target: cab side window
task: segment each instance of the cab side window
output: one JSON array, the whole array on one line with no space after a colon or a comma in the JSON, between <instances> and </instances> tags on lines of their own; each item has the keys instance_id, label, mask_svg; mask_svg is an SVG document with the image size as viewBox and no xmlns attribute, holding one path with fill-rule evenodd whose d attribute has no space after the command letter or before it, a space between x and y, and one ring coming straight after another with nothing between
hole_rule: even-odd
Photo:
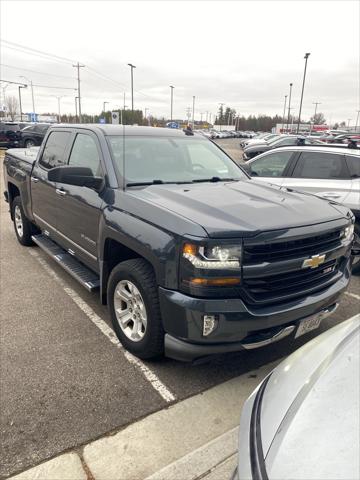
<instances>
[{"instance_id":1,"label":"cab side window","mask_svg":"<svg viewBox=\"0 0 360 480\"><path fill-rule=\"evenodd\" d=\"M343 156L336 154L328 153L302 152L293 173L293 177L298 178L330 179L348 179L350 175Z\"/></svg>"},{"instance_id":2,"label":"cab side window","mask_svg":"<svg viewBox=\"0 0 360 480\"><path fill-rule=\"evenodd\" d=\"M293 154L293 151L279 151L270 154L258 159L251 162L251 175L255 177L282 177L285 170Z\"/></svg>"},{"instance_id":3,"label":"cab side window","mask_svg":"<svg viewBox=\"0 0 360 480\"><path fill-rule=\"evenodd\" d=\"M348 155L350 156L346 156L346 160L349 167L352 178L360 178L360 156L354 156Z\"/></svg>"},{"instance_id":4,"label":"cab side window","mask_svg":"<svg viewBox=\"0 0 360 480\"><path fill-rule=\"evenodd\" d=\"M94 139L90 135L79 133L76 137L73 145L69 160L69 166L86 167L91 169L94 176L102 176L102 172L100 164L100 159L97 147Z\"/></svg>"},{"instance_id":5,"label":"cab side window","mask_svg":"<svg viewBox=\"0 0 360 480\"><path fill-rule=\"evenodd\" d=\"M49 169L60 166L65 165L65 152L69 142L71 134L70 132L60 132L55 131L50 134L47 140L40 162L39 162L44 168Z\"/></svg>"}]
</instances>

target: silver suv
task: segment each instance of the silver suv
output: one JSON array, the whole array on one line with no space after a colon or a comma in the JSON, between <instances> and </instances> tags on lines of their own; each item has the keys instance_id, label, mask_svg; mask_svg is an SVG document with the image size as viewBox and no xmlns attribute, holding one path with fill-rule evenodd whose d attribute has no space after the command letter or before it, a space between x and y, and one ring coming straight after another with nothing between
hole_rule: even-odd
<instances>
[{"instance_id":1,"label":"silver suv","mask_svg":"<svg viewBox=\"0 0 360 480\"><path fill-rule=\"evenodd\" d=\"M352 210L356 218L355 228L357 237L355 248L360 251L360 149L308 146L304 147L285 147L265 152L241 166L256 180L275 184L296 190L305 191L323 198L343 204ZM353 272L360 273L360 256L354 259Z\"/></svg>"}]
</instances>

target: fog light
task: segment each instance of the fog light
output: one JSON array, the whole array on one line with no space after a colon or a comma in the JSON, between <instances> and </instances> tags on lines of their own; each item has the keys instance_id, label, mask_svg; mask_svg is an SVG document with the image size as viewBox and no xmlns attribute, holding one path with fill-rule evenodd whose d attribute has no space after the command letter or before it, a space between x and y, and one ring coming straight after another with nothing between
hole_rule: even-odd
<instances>
[{"instance_id":1,"label":"fog light","mask_svg":"<svg viewBox=\"0 0 360 480\"><path fill-rule=\"evenodd\" d=\"M215 315L204 315L203 318L203 336L207 336L209 335L216 329L218 322Z\"/></svg>"}]
</instances>

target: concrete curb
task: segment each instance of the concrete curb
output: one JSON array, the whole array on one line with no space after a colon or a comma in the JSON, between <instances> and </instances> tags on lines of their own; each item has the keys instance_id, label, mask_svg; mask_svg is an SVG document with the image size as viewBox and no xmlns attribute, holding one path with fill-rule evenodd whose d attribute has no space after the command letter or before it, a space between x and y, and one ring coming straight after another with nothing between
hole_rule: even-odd
<instances>
[{"instance_id":1,"label":"concrete curb","mask_svg":"<svg viewBox=\"0 0 360 480\"><path fill-rule=\"evenodd\" d=\"M218 466L222 464L235 455L237 451L238 437L238 427L236 427L204 445L176 461L150 476L145 479L148 480L195 480L213 471Z\"/></svg>"}]
</instances>

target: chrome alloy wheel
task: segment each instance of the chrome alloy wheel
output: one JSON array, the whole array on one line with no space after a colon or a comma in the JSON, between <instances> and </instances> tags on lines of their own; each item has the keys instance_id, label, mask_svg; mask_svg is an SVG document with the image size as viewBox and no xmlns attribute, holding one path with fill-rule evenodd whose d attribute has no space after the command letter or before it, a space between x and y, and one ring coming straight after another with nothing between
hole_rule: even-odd
<instances>
[{"instance_id":1,"label":"chrome alloy wheel","mask_svg":"<svg viewBox=\"0 0 360 480\"><path fill-rule=\"evenodd\" d=\"M135 342L142 340L146 332L147 322L147 314L145 304L140 292L134 284L128 280L121 280L117 285L114 292L114 306L116 318L119 325L124 334L131 340Z\"/></svg>"},{"instance_id":2,"label":"chrome alloy wheel","mask_svg":"<svg viewBox=\"0 0 360 480\"><path fill-rule=\"evenodd\" d=\"M17 205L15 208L14 212L15 226L19 237L22 238L23 236L23 221L21 211L19 206Z\"/></svg>"}]
</instances>

